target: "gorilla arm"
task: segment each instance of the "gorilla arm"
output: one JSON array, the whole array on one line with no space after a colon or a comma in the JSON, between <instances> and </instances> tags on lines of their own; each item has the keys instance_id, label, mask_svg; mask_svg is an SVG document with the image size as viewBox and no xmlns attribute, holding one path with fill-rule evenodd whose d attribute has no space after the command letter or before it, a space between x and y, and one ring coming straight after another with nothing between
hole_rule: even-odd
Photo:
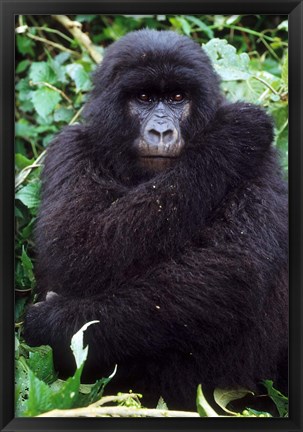
<instances>
[{"instance_id":1,"label":"gorilla arm","mask_svg":"<svg viewBox=\"0 0 303 432\"><path fill-rule=\"evenodd\" d=\"M40 234L38 248L40 252L40 267L44 273L48 273L45 288L66 295L81 296L97 294L109 284L133 275L132 270L145 269L149 265L175 255L182 250L187 242L204 226L205 220L225 195L227 190L247 177L255 175L264 154L270 145L272 137L271 123L267 116L256 107L243 104L234 104L221 108L207 130L195 138L199 143L188 144L185 152L173 169L161 173L150 180L131 189L122 186L113 180L109 181L101 178L96 183L88 176L77 172L77 165L87 165L87 161L79 149L63 164L60 158L56 168L52 159L45 169L47 179L45 197L40 216ZM61 159L60 149L53 148L53 155L56 151Z\"/></svg>"},{"instance_id":2,"label":"gorilla arm","mask_svg":"<svg viewBox=\"0 0 303 432\"><path fill-rule=\"evenodd\" d=\"M256 221L257 210L253 211L245 202L239 211L238 220L245 221L245 226L236 226L233 222L223 225L214 226L212 234L222 238L228 232L236 233L236 240L227 246L213 245L206 248L189 248L176 260L171 259L150 269L143 275L132 278L116 286L115 290L108 290L90 298L71 298L60 296L53 296L29 309L25 324L25 338L30 345L49 344L54 348L55 355L61 365L66 360L71 337L85 322L98 319L101 323L91 326L86 333L86 341L90 346L91 354L102 371L115 363L123 363L129 358L143 354L154 358L167 350L188 354L196 350L213 349L220 341L235 340L239 331L245 333L256 321L256 316L260 316L260 323L262 323L261 311L272 280L278 276L282 261L272 254L278 254L277 241L270 228L276 226L275 214L269 211L262 221ZM241 236L241 228L245 232Z\"/></svg>"}]
</instances>

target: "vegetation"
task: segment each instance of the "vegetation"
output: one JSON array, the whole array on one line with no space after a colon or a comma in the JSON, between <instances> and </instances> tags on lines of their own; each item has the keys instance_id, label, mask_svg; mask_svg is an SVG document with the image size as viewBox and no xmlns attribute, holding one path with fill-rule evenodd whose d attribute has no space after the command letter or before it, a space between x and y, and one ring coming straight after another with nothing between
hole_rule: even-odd
<instances>
[{"instance_id":1,"label":"vegetation","mask_svg":"<svg viewBox=\"0 0 303 432\"><path fill-rule=\"evenodd\" d=\"M81 112L87 93L91 88L91 74L102 57L107 46L131 30L147 27L159 29L171 29L191 37L201 44L210 57L222 80L222 89L230 100L244 100L262 105L273 116L275 125L275 144L281 154L281 164L287 178L288 108L288 72L287 39L288 24L285 16L163 16L131 16L79 15L75 16L18 16L16 22L16 41L17 51L16 74L16 142L15 146L16 188L16 301L15 314L16 326L16 416L33 416L55 409L77 409L67 415L102 416L174 416L179 414L168 411L164 401L160 401L156 410L142 410L139 396L135 394L122 395L102 398L103 390L110 378L103 378L93 385L81 385L81 374L88 350L82 348L83 328L73 339L73 350L78 367L75 375L66 381L58 379L53 367L51 347L29 348L22 339L22 322L26 304L35 300L35 259L33 231L39 205L40 177L45 149L56 133L64 126L81 120ZM218 389L215 398L218 405L218 411L226 415L245 416L271 416L266 412L247 409L240 414L226 408L229 403L250 393L249 389L241 392L223 392ZM276 405L279 416L287 417L287 399L276 390L270 380L264 384L269 396ZM216 416L220 415L206 402L200 386L197 395L197 412L191 416ZM118 406L104 407L107 402Z\"/></svg>"}]
</instances>

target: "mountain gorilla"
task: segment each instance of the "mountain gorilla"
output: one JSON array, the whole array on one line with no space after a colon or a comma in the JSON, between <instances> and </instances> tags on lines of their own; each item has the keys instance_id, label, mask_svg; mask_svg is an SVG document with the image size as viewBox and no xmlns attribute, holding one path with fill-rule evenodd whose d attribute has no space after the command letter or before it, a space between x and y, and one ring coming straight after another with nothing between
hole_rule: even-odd
<instances>
[{"instance_id":1,"label":"mountain gorilla","mask_svg":"<svg viewBox=\"0 0 303 432\"><path fill-rule=\"evenodd\" d=\"M194 409L196 389L200 382L207 389L244 387L255 390L261 379L272 379L281 391L287 388L287 195L274 148L272 121L260 107L245 103L228 103L220 93L218 77L200 46L189 39L169 31L143 30L131 33L109 47L103 61L94 76L94 89L86 107L84 124L71 126L62 131L48 149L43 176L42 202L36 228L38 303L28 309L25 324L25 338L30 345L48 344L53 348L56 367L65 375L72 373L75 365L69 346L72 335L87 321L101 321L89 327L85 335L89 348L89 356L84 373L85 380L106 376L118 365L117 373L108 387L108 392L131 390L144 393L143 404L155 407L160 394L171 408Z\"/></svg>"}]
</instances>

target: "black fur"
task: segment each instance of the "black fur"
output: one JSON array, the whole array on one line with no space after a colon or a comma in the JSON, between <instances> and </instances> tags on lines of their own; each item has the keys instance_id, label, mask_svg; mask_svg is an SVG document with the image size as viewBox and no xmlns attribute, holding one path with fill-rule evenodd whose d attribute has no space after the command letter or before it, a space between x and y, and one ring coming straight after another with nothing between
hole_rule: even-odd
<instances>
[{"instance_id":1,"label":"black fur","mask_svg":"<svg viewBox=\"0 0 303 432\"><path fill-rule=\"evenodd\" d=\"M74 365L69 346L72 335L87 321L101 320L86 331L86 339L89 344L88 376L106 376L118 363L118 371L109 390L143 391L146 404L155 404L161 394L170 408L194 409L197 384L202 383L206 388L243 387L254 390L261 379L271 379L285 391L287 386L288 301L287 268L287 193L272 145L273 133L272 121L260 107L244 103L228 104L219 92L219 81L208 59L199 46L189 39L172 33L146 30L129 34L111 46L94 77L95 86L85 112L87 123L66 128L48 149L43 176L43 195L36 231L38 292L41 303L29 308L25 324L25 338L31 345L48 344L53 346L57 368L69 373ZM182 155L173 167L152 176L138 167L133 142L138 137L139 123L129 112L127 100L142 88L177 85L191 96L190 115L181 125L185 145ZM44 301L48 290L59 294Z\"/></svg>"}]
</instances>

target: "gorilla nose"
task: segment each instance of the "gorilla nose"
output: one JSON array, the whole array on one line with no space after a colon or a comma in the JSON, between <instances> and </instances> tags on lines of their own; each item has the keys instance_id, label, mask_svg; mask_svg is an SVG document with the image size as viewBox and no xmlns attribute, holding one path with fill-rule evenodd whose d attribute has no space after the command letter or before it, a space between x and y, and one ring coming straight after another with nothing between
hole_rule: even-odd
<instances>
[{"instance_id":1,"label":"gorilla nose","mask_svg":"<svg viewBox=\"0 0 303 432\"><path fill-rule=\"evenodd\" d=\"M177 141L178 137L177 130L170 125L166 123L154 123L146 128L145 134L145 139L147 143L151 145L155 145L164 144L165 146L169 146L173 144Z\"/></svg>"},{"instance_id":2,"label":"gorilla nose","mask_svg":"<svg viewBox=\"0 0 303 432\"><path fill-rule=\"evenodd\" d=\"M171 129L166 130L162 132L156 129L151 129L147 131L147 134L148 142L152 144L157 144L161 142L168 145L174 142L174 131Z\"/></svg>"}]
</instances>

